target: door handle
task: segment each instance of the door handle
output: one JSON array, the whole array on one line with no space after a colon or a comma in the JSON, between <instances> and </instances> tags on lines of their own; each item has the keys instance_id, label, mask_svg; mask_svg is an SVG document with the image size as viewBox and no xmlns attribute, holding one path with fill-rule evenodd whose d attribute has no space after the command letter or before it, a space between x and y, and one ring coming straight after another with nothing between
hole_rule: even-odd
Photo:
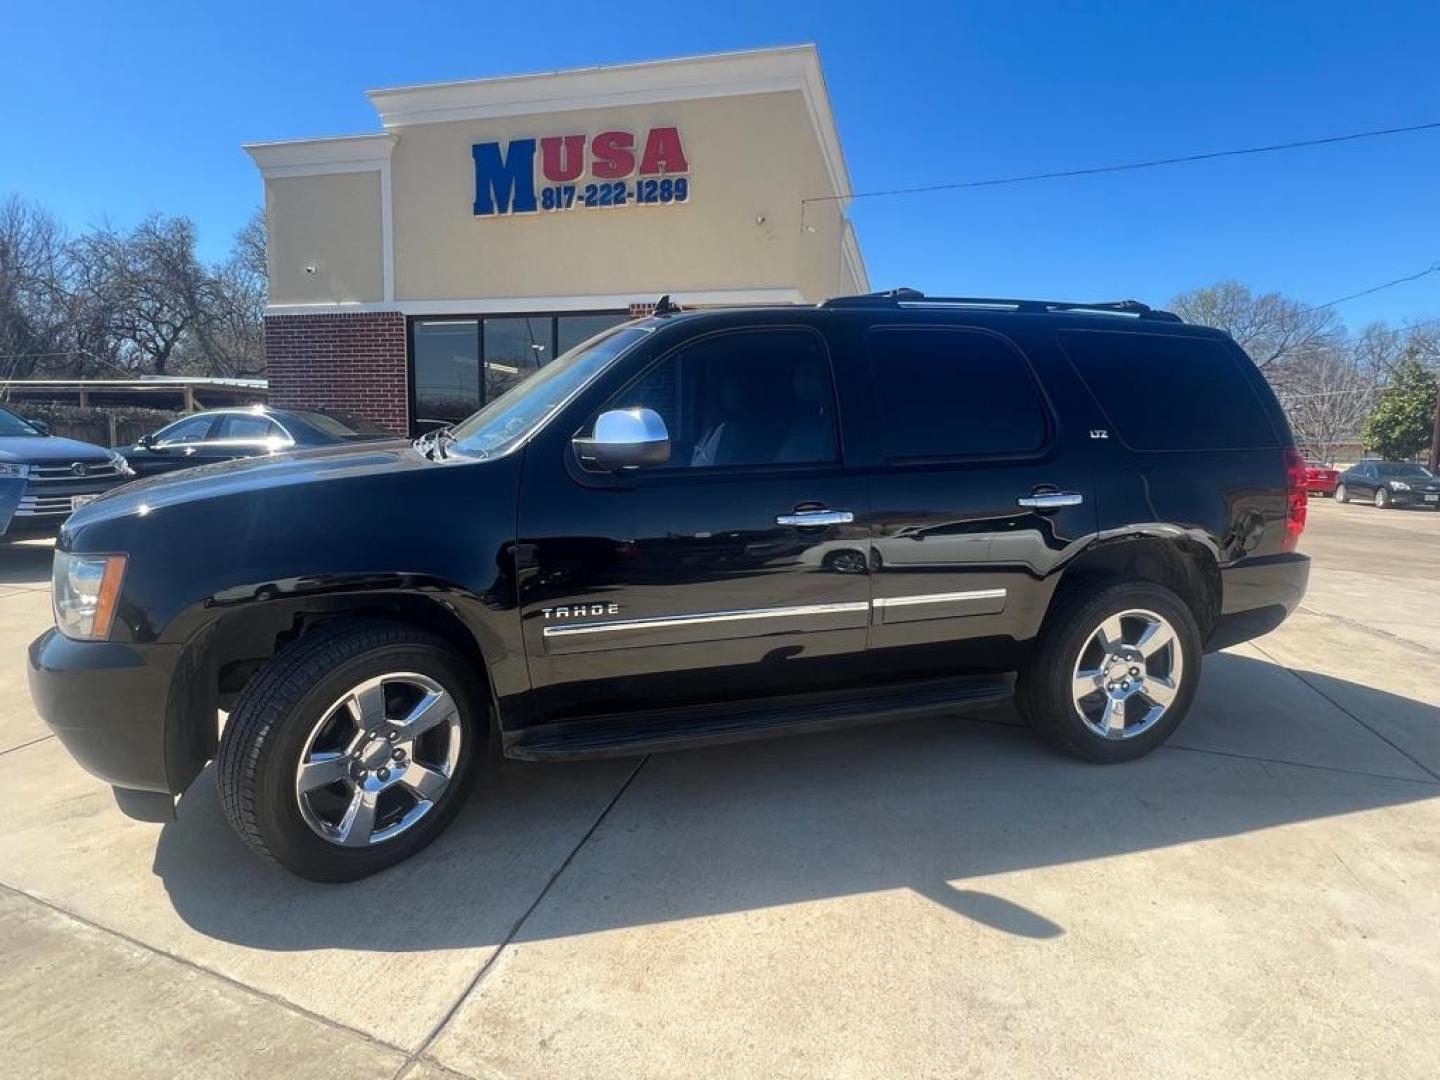
<instances>
[{"instance_id":1,"label":"door handle","mask_svg":"<svg viewBox=\"0 0 1440 1080\"><path fill-rule=\"evenodd\" d=\"M1019 498L1017 502L1018 506L1040 509L1052 509L1064 507L1082 505L1083 497L1080 493L1068 492L1048 492Z\"/></svg>"},{"instance_id":2,"label":"door handle","mask_svg":"<svg viewBox=\"0 0 1440 1080\"><path fill-rule=\"evenodd\" d=\"M777 525L788 526L825 526L854 523L853 511L821 509L803 510L777 516L775 520Z\"/></svg>"}]
</instances>

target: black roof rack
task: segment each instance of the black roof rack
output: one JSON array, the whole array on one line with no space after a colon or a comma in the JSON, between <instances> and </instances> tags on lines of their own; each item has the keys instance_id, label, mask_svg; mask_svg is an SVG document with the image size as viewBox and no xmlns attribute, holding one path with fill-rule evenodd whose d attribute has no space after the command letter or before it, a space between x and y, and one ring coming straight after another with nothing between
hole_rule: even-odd
<instances>
[{"instance_id":1,"label":"black roof rack","mask_svg":"<svg viewBox=\"0 0 1440 1080\"><path fill-rule=\"evenodd\" d=\"M839 308L889 306L947 306L980 308L1030 313L1094 312L1173 322L1183 322L1180 317L1171 312L1154 308L1135 300L1096 302L1081 302L985 297L930 297L915 289L902 287L880 292L831 298L819 304L823 308Z\"/></svg>"}]
</instances>

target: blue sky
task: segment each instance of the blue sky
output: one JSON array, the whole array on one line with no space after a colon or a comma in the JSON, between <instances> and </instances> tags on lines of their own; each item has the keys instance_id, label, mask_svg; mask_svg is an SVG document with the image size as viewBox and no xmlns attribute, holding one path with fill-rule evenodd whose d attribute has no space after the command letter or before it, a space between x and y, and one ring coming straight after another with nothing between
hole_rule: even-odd
<instances>
[{"instance_id":1,"label":"blue sky","mask_svg":"<svg viewBox=\"0 0 1440 1080\"><path fill-rule=\"evenodd\" d=\"M125 4L8 1L0 95L12 109L0 159L0 189L38 200L75 228L105 219L128 225L151 210L191 216L201 227L203 254L215 258L263 196L242 142L379 130L364 89L812 41L818 42L856 191L1097 165L1440 120L1440 5L1432 3L969 3L889 5L728 0L723 3L516 4L395 2L197 4L170 0ZM1440 130L1354 144L1139 172L993 189L857 201L854 213L874 286L909 284L933 293L1165 300L1180 290L1229 276L1318 304L1440 261ZM1350 325L1440 316L1440 274L1341 307Z\"/></svg>"}]
</instances>

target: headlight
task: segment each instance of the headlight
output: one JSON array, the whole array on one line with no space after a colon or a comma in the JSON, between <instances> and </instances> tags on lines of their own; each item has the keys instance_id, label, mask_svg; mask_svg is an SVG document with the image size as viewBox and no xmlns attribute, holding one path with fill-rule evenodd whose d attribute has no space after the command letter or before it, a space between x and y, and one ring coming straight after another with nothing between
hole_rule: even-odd
<instances>
[{"instance_id":1,"label":"headlight","mask_svg":"<svg viewBox=\"0 0 1440 1080\"><path fill-rule=\"evenodd\" d=\"M126 477L135 475L134 471L124 456L119 451L110 450L110 458L116 469L118 475Z\"/></svg>"},{"instance_id":2,"label":"headlight","mask_svg":"<svg viewBox=\"0 0 1440 1080\"><path fill-rule=\"evenodd\" d=\"M1396 480L1391 482L1391 486L1394 490L1401 491L1406 491L1410 490L1410 485L1403 481Z\"/></svg>"},{"instance_id":3,"label":"headlight","mask_svg":"<svg viewBox=\"0 0 1440 1080\"><path fill-rule=\"evenodd\" d=\"M25 478L30 476L31 466L27 464L4 463L0 463L0 477Z\"/></svg>"},{"instance_id":4,"label":"headlight","mask_svg":"<svg viewBox=\"0 0 1440 1080\"><path fill-rule=\"evenodd\" d=\"M108 638L116 609L126 566L126 555L81 554L57 551L54 558L52 585L52 599L55 621L60 632L69 638L81 640L104 640Z\"/></svg>"}]
</instances>

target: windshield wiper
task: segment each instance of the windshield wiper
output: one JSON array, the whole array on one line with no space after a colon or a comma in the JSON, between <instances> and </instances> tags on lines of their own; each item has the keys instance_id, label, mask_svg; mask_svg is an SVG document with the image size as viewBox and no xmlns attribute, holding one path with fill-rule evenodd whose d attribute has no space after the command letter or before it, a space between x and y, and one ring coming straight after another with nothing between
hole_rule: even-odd
<instances>
[{"instance_id":1,"label":"windshield wiper","mask_svg":"<svg viewBox=\"0 0 1440 1080\"><path fill-rule=\"evenodd\" d=\"M433 430L419 437L414 441L413 446L430 460L443 460L449 457L446 446L453 445L456 441L449 426L444 426Z\"/></svg>"}]
</instances>

